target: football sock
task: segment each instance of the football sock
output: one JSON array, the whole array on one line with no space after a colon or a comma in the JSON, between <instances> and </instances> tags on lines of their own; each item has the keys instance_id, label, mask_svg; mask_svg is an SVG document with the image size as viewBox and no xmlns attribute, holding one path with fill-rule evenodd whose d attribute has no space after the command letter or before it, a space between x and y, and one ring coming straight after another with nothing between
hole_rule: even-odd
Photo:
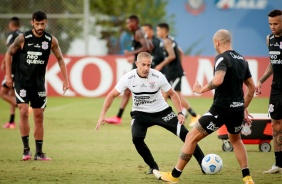
<instances>
[{"instance_id":1,"label":"football sock","mask_svg":"<svg viewBox=\"0 0 282 184\"><path fill-rule=\"evenodd\" d=\"M121 118L123 113L124 109L122 109L120 108L118 113L117 116L117 117Z\"/></svg>"},{"instance_id":2,"label":"football sock","mask_svg":"<svg viewBox=\"0 0 282 184\"><path fill-rule=\"evenodd\" d=\"M185 117L189 116L188 115L187 112L188 112L186 108L182 108L182 112Z\"/></svg>"},{"instance_id":3,"label":"football sock","mask_svg":"<svg viewBox=\"0 0 282 184\"><path fill-rule=\"evenodd\" d=\"M25 136L24 137L23 135L22 140L24 146L24 149L29 149L29 135Z\"/></svg>"},{"instance_id":4,"label":"football sock","mask_svg":"<svg viewBox=\"0 0 282 184\"><path fill-rule=\"evenodd\" d=\"M176 178L180 177L180 176L182 173L182 171L177 169L175 166L172 171L172 176Z\"/></svg>"},{"instance_id":5,"label":"football sock","mask_svg":"<svg viewBox=\"0 0 282 184\"><path fill-rule=\"evenodd\" d=\"M275 165L281 168L282 168L282 152L274 152L275 154L275 163L276 161Z\"/></svg>"},{"instance_id":6,"label":"football sock","mask_svg":"<svg viewBox=\"0 0 282 184\"><path fill-rule=\"evenodd\" d=\"M195 111L191 108L189 108L188 111L193 117L196 117L197 115Z\"/></svg>"},{"instance_id":7,"label":"football sock","mask_svg":"<svg viewBox=\"0 0 282 184\"><path fill-rule=\"evenodd\" d=\"M14 121L14 119L15 115L13 114L11 114L10 117L9 123L13 123Z\"/></svg>"},{"instance_id":8,"label":"football sock","mask_svg":"<svg viewBox=\"0 0 282 184\"><path fill-rule=\"evenodd\" d=\"M250 173L249 168L243 168L242 171L243 178L247 176L250 176Z\"/></svg>"},{"instance_id":9,"label":"football sock","mask_svg":"<svg viewBox=\"0 0 282 184\"><path fill-rule=\"evenodd\" d=\"M42 151L43 140L35 140L36 146L36 153L41 153Z\"/></svg>"}]
</instances>

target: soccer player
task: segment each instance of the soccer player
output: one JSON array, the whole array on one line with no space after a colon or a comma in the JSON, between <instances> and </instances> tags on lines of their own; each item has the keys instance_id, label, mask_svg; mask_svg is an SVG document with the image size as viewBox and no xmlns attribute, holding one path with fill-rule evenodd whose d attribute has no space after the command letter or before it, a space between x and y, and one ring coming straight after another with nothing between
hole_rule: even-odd
<instances>
[{"instance_id":1,"label":"soccer player","mask_svg":"<svg viewBox=\"0 0 282 184\"><path fill-rule=\"evenodd\" d=\"M129 89L133 96L133 104L131 114L130 112L132 118L131 125L132 140L137 151L144 160L146 164L150 167L148 174L152 174L153 169L159 169L158 165L154 159L148 147L144 141L148 128L155 125L161 126L179 137L183 142L188 132L188 131L184 125L185 118L181 111L181 105L179 97L168 82L162 73L156 70L151 69L152 57L149 53L145 52L138 53L136 64L137 68L125 74L110 93L106 97L99 119L97 123L96 130L99 130L100 126L105 123L105 116L107 111L110 107L114 99L127 89ZM171 98L174 105L178 113L176 114L173 112L171 107L167 104L162 95L161 90L168 94ZM201 162L204 156L199 146L197 145L194 155L201 167Z\"/></svg>"},{"instance_id":2,"label":"soccer player","mask_svg":"<svg viewBox=\"0 0 282 184\"><path fill-rule=\"evenodd\" d=\"M144 34L139 26L139 20L138 16L134 15L132 15L127 18L126 23L127 27L130 32L132 32L132 51L125 50L123 54L131 59L129 59L133 64L133 69L137 68L136 67L135 62L137 58L138 53L146 51L150 50L149 49L149 45L145 38ZM120 106L120 108L116 116L109 118L106 119L106 122L113 124L120 124L121 122L121 118L123 114L125 108L128 103L130 96L130 91L125 89Z\"/></svg>"},{"instance_id":3,"label":"soccer player","mask_svg":"<svg viewBox=\"0 0 282 184\"><path fill-rule=\"evenodd\" d=\"M5 128L9 128L12 129L16 128L16 125L14 121L15 116L16 100L15 96L14 91L12 88L8 88L8 87L6 84L6 80L5 77L0 88L0 95L3 100L7 101L10 105L10 118L9 122L8 122L1 127ZM8 47L12 44L17 36L21 33L19 29L20 29L20 19L17 17L12 17L9 21L9 30L11 31L8 35L7 39L6 44ZM13 56L12 67L12 74L14 77L14 75L17 65L19 57L19 52ZM5 60L3 60L1 66L1 70L4 71L5 71Z\"/></svg>"},{"instance_id":4,"label":"soccer player","mask_svg":"<svg viewBox=\"0 0 282 184\"><path fill-rule=\"evenodd\" d=\"M19 124L24 150L22 160L30 160L32 156L29 145L29 136L30 130L28 118L29 104L33 108L34 120L34 135L36 147L36 153L34 156L34 160L51 160L42 152L44 130L43 123L44 112L47 102L45 84L45 74L50 52L52 50L58 61L59 66L63 75L63 92L64 94L69 87L68 78L66 68L58 42L56 38L45 31L47 24L47 15L42 11L37 11L32 14L32 18L31 22L33 29L19 35L15 40L8 50L5 57L6 67L6 85L11 88L13 81L11 75L11 65L12 61L11 58L20 50L20 54L14 82L16 99L20 113L20 120Z\"/></svg>"},{"instance_id":5,"label":"soccer player","mask_svg":"<svg viewBox=\"0 0 282 184\"><path fill-rule=\"evenodd\" d=\"M182 96L181 91L181 84L183 73L183 69L181 63L181 52L174 38L169 35L169 25L166 23L160 23L157 27L157 34L159 38L163 39L165 52L167 57L160 63L155 67L155 69L161 71L166 65L168 69L166 76L173 88L179 96L182 104L184 108L182 110L183 114L187 117L187 111L192 115L191 119L190 126L193 126L198 120L200 116L193 110L186 99Z\"/></svg>"},{"instance_id":6,"label":"soccer player","mask_svg":"<svg viewBox=\"0 0 282 184\"><path fill-rule=\"evenodd\" d=\"M282 10L272 10L268 15L268 20L270 28L273 33L266 37L266 42L269 50L270 62L264 74L256 84L256 93L257 95L261 94L261 87L264 82L273 74L273 78L271 88L271 92L269 102L269 108L268 110L272 120L273 140L275 159L275 163L270 170L263 172L271 174L278 173L282 174Z\"/></svg>"},{"instance_id":7,"label":"soccer player","mask_svg":"<svg viewBox=\"0 0 282 184\"><path fill-rule=\"evenodd\" d=\"M215 59L214 76L212 80L206 85L202 87L197 81L193 87L193 91L199 94L215 89L214 101L208 112L203 115L195 125L192 130L188 133L177 163L171 172L162 172L155 170L153 171L156 177L162 180L177 183L182 172L187 163L189 162L195 149L196 144L202 139L208 135L214 132L223 125L226 124L229 139L234 148L235 155L242 170L243 180L245 184L252 184L254 183L250 175L250 172L248 166L247 155L245 147L241 139L240 134L242 127L242 123L245 118L246 122L251 123L247 109L247 108L253 97L255 90L254 83L249 69L248 62L238 53L232 49L231 42L231 34L226 30L218 30L213 37L213 43L218 55ZM243 83L247 86L245 98L244 96Z\"/></svg>"}]
</instances>

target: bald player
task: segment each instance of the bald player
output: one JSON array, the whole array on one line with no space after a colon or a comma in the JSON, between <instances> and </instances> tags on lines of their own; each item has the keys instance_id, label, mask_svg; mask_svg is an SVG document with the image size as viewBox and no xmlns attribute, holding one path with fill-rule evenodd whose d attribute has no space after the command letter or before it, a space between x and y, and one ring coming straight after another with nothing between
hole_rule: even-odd
<instances>
[{"instance_id":1,"label":"bald player","mask_svg":"<svg viewBox=\"0 0 282 184\"><path fill-rule=\"evenodd\" d=\"M218 54L215 59L214 76L212 80L206 85L202 87L197 81L192 88L195 93L201 94L211 90L215 89L214 101L208 112L203 115L195 125L191 131L187 134L185 142L183 146L177 163L171 172L162 172L155 170L153 171L155 176L161 180L170 182L177 183L182 172L187 163L189 162L194 152L196 146L199 141L215 131L223 125L225 124L227 128L229 140L234 148L234 153L242 171L243 181L246 184L254 184L248 167L247 154L244 144L242 142L240 135L243 120L249 123L251 123L247 109L253 97L255 90L254 83L249 69L248 62L238 53L232 49L231 42L231 34L226 30L220 30L215 33L213 40L214 47ZM244 97L243 87L243 82L247 87L246 94Z\"/></svg>"}]
</instances>

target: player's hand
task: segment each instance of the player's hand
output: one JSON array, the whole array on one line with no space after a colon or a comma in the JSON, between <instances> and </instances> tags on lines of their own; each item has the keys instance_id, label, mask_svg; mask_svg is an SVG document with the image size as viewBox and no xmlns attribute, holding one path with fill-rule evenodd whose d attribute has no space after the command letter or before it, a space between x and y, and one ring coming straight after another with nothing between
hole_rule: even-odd
<instances>
[{"instance_id":1,"label":"player's hand","mask_svg":"<svg viewBox=\"0 0 282 184\"><path fill-rule=\"evenodd\" d=\"M193 87L193 92L200 94L202 93L201 90L202 90L202 86L200 85L198 81L197 80Z\"/></svg>"},{"instance_id":2,"label":"player's hand","mask_svg":"<svg viewBox=\"0 0 282 184\"><path fill-rule=\"evenodd\" d=\"M255 89L256 95L258 95L262 93L261 90L262 83L259 81L258 81L255 88L257 89Z\"/></svg>"},{"instance_id":3,"label":"player's hand","mask_svg":"<svg viewBox=\"0 0 282 184\"><path fill-rule=\"evenodd\" d=\"M252 118L254 117L250 115L247 109L245 109L244 112L244 121L248 123L249 124L253 123L252 122L251 118Z\"/></svg>"},{"instance_id":4,"label":"player's hand","mask_svg":"<svg viewBox=\"0 0 282 184\"><path fill-rule=\"evenodd\" d=\"M63 84L63 94L65 94L65 93L69 88L69 82L68 81L64 81Z\"/></svg>"},{"instance_id":5,"label":"player's hand","mask_svg":"<svg viewBox=\"0 0 282 184\"><path fill-rule=\"evenodd\" d=\"M178 121L180 125L181 123L181 125L185 123L185 116L182 114L178 114Z\"/></svg>"},{"instance_id":6,"label":"player's hand","mask_svg":"<svg viewBox=\"0 0 282 184\"><path fill-rule=\"evenodd\" d=\"M160 71L161 71L163 67L161 67L163 66L159 64L157 65L156 65L154 69Z\"/></svg>"},{"instance_id":7,"label":"player's hand","mask_svg":"<svg viewBox=\"0 0 282 184\"><path fill-rule=\"evenodd\" d=\"M98 121L96 126L96 130L99 130L102 124L103 126L105 123L105 116L101 115Z\"/></svg>"},{"instance_id":8,"label":"player's hand","mask_svg":"<svg viewBox=\"0 0 282 184\"><path fill-rule=\"evenodd\" d=\"M13 86L13 80L11 75L6 75L5 77L6 81L6 85L10 88L14 87Z\"/></svg>"},{"instance_id":9,"label":"player's hand","mask_svg":"<svg viewBox=\"0 0 282 184\"><path fill-rule=\"evenodd\" d=\"M126 50L124 50L124 54L125 56L129 56L132 55L130 51Z\"/></svg>"}]
</instances>

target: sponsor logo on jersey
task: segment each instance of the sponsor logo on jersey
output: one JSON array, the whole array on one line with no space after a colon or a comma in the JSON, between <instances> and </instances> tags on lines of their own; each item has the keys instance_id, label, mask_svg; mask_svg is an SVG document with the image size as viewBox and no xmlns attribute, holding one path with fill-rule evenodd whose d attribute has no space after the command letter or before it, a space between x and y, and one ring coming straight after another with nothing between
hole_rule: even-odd
<instances>
[{"instance_id":1,"label":"sponsor logo on jersey","mask_svg":"<svg viewBox=\"0 0 282 184\"><path fill-rule=\"evenodd\" d=\"M198 15L203 12L206 6L204 0L186 0L186 4L185 6L187 11L192 14L194 15Z\"/></svg>"},{"instance_id":2,"label":"sponsor logo on jersey","mask_svg":"<svg viewBox=\"0 0 282 184\"><path fill-rule=\"evenodd\" d=\"M270 112L274 112L274 105L273 104L269 104L268 112L269 111Z\"/></svg>"},{"instance_id":3,"label":"sponsor logo on jersey","mask_svg":"<svg viewBox=\"0 0 282 184\"><path fill-rule=\"evenodd\" d=\"M42 91L44 92L38 92L38 96L41 97L46 97L46 91ZM44 99L44 101L45 101L45 100Z\"/></svg>"},{"instance_id":4,"label":"sponsor logo on jersey","mask_svg":"<svg viewBox=\"0 0 282 184\"><path fill-rule=\"evenodd\" d=\"M26 35L25 38L29 38L32 37L32 34L28 34L30 35Z\"/></svg>"},{"instance_id":5,"label":"sponsor logo on jersey","mask_svg":"<svg viewBox=\"0 0 282 184\"><path fill-rule=\"evenodd\" d=\"M156 99L150 100L143 99L141 98L137 98L135 95L134 101L134 105L137 106L146 104L150 104L156 102Z\"/></svg>"},{"instance_id":6,"label":"sponsor logo on jersey","mask_svg":"<svg viewBox=\"0 0 282 184\"><path fill-rule=\"evenodd\" d=\"M42 41L42 49L46 50L47 48L48 50L48 42L44 41L43 43Z\"/></svg>"},{"instance_id":7,"label":"sponsor logo on jersey","mask_svg":"<svg viewBox=\"0 0 282 184\"><path fill-rule=\"evenodd\" d=\"M269 54L272 55L280 55L280 51L270 51Z\"/></svg>"},{"instance_id":8,"label":"sponsor logo on jersey","mask_svg":"<svg viewBox=\"0 0 282 184\"><path fill-rule=\"evenodd\" d=\"M149 84L151 89L155 88L155 82L149 82Z\"/></svg>"},{"instance_id":9,"label":"sponsor logo on jersey","mask_svg":"<svg viewBox=\"0 0 282 184\"><path fill-rule=\"evenodd\" d=\"M177 116L174 112L172 112L170 113L164 117L161 118L166 122L170 121L172 119Z\"/></svg>"},{"instance_id":10,"label":"sponsor logo on jersey","mask_svg":"<svg viewBox=\"0 0 282 184\"><path fill-rule=\"evenodd\" d=\"M26 97L26 90L22 89L21 88L19 96L20 95L22 97Z\"/></svg>"},{"instance_id":11,"label":"sponsor logo on jersey","mask_svg":"<svg viewBox=\"0 0 282 184\"><path fill-rule=\"evenodd\" d=\"M39 48L40 48L40 46L37 42L36 46L35 44L34 47Z\"/></svg>"},{"instance_id":12,"label":"sponsor logo on jersey","mask_svg":"<svg viewBox=\"0 0 282 184\"><path fill-rule=\"evenodd\" d=\"M242 128L241 133L246 136L250 135L252 132L251 128L251 124L246 123L242 125Z\"/></svg>"},{"instance_id":13,"label":"sponsor logo on jersey","mask_svg":"<svg viewBox=\"0 0 282 184\"><path fill-rule=\"evenodd\" d=\"M144 83L140 86L143 87L147 87Z\"/></svg>"},{"instance_id":14,"label":"sponsor logo on jersey","mask_svg":"<svg viewBox=\"0 0 282 184\"><path fill-rule=\"evenodd\" d=\"M219 127L215 127L217 126L212 122L210 122L210 123L207 127L207 129L214 131L218 130Z\"/></svg>"},{"instance_id":15,"label":"sponsor logo on jersey","mask_svg":"<svg viewBox=\"0 0 282 184\"><path fill-rule=\"evenodd\" d=\"M44 60L40 60L39 57L40 56L42 55L42 52L37 52L29 51L27 52L27 56L26 60L29 65L32 64L44 64L45 62Z\"/></svg>"},{"instance_id":16,"label":"sponsor logo on jersey","mask_svg":"<svg viewBox=\"0 0 282 184\"><path fill-rule=\"evenodd\" d=\"M268 3L268 0L216 0L215 2L215 6L219 9L265 9Z\"/></svg>"},{"instance_id":17,"label":"sponsor logo on jersey","mask_svg":"<svg viewBox=\"0 0 282 184\"><path fill-rule=\"evenodd\" d=\"M46 35L45 34L45 38L49 40L50 41L51 41L51 37L50 37Z\"/></svg>"},{"instance_id":18,"label":"sponsor logo on jersey","mask_svg":"<svg viewBox=\"0 0 282 184\"><path fill-rule=\"evenodd\" d=\"M244 103L240 102L232 102L232 104L230 104L230 107L233 108L240 107L244 106Z\"/></svg>"},{"instance_id":19,"label":"sponsor logo on jersey","mask_svg":"<svg viewBox=\"0 0 282 184\"><path fill-rule=\"evenodd\" d=\"M244 58L242 56L234 54L235 53L230 52L230 55L235 59L239 59L244 60Z\"/></svg>"}]
</instances>

